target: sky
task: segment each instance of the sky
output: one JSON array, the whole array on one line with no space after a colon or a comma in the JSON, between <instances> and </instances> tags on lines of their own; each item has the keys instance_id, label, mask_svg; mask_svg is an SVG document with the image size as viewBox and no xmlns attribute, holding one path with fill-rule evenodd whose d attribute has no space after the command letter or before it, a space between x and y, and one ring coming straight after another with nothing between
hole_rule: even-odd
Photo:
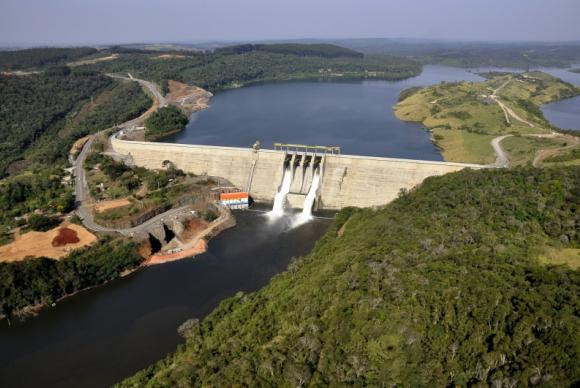
<instances>
[{"instance_id":1,"label":"sky","mask_svg":"<svg viewBox=\"0 0 580 388\"><path fill-rule=\"evenodd\" d=\"M580 0L0 0L0 44L60 45L158 42L183 42L318 38L421 38L455 40L490 40L494 41L531 40L535 41L566 40L580 40Z\"/></svg>"}]
</instances>

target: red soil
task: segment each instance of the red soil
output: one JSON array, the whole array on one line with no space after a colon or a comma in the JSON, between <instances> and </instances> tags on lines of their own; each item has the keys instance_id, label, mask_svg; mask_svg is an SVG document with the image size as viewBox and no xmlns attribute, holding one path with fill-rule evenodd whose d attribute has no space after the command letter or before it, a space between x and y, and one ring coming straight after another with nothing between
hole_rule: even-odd
<instances>
[{"instance_id":1,"label":"red soil","mask_svg":"<svg viewBox=\"0 0 580 388\"><path fill-rule=\"evenodd\" d=\"M59 247L63 246L67 244L78 243L80 240L76 231L65 227L58 230L58 234L52 241L52 247Z\"/></svg>"}]
</instances>

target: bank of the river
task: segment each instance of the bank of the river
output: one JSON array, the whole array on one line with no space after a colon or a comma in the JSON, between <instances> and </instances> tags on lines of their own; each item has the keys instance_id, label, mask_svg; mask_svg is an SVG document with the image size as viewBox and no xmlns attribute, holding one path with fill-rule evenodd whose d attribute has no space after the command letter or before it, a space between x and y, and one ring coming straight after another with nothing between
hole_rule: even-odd
<instances>
[{"instance_id":1,"label":"bank of the river","mask_svg":"<svg viewBox=\"0 0 580 388\"><path fill-rule=\"evenodd\" d=\"M546 119L552 124L557 127L565 130L580 131L580 96L574 97L542 105L541 109Z\"/></svg>"},{"instance_id":2,"label":"bank of the river","mask_svg":"<svg viewBox=\"0 0 580 388\"><path fill-rule=\"evenodd\" d=\"M37 317L8 326L6 321L0 323L0 386L44 387L49 386L72 387L104 387L117 382L155 361L174 349L182 340L175 329L182 323L191 317L202 318L214 308L223 298L234 295L238 291L250 292L261 288L274 275L286 269L291 258L308 254L331 220L317 219L298 228L291 228L287 218L270 223L263 213L251 211L235 211L238 227L225 231L213 239L206 252L193 259L187 259L149 267L113 281L106 286L92 289L62 301L54 308L45 311Z\"/></svg>"}]
</instances>

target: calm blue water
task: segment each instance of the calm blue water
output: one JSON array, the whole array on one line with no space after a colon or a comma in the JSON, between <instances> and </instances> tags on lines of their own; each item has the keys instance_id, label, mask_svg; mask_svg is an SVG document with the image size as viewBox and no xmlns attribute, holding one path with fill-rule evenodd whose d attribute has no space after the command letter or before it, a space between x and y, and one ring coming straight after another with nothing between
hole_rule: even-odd
<instances>
[{"instance_id":1,"label":"calm blue water","mask_svg":"<svg viewBox=\"0 0 580 388\"><path fill-rule=\"evenodd\" d=\"M442 160L441 154L431 141L429 132L420 124L403 122L394 116L392 108L402 90L412 86L422 86L447 81L467 80L474 81L483 80L478 76L465 70L439 66L426 66L423 74L412 79L397 82L377 81L342 82L338 81L306 82L284 82L260 84L218 93L212 100L210 108L192 115L191 122L184 131L163 141L179 143L249 147L258 139L265 148L272 148L273 142L341 146L343 154L364 155L431 160Z\"/></svg>"},{"instance_id":2,"label":"calm blue water","mask_svg":"<svg viewBox=\"0 0 580 388\"><path fill-rule=\"evenodd\" d=\"M580 96L548 104L542 106L542 111L545 117L554 125L562 129L575 130L580 131Z\"/></svg>"}]
</instances>

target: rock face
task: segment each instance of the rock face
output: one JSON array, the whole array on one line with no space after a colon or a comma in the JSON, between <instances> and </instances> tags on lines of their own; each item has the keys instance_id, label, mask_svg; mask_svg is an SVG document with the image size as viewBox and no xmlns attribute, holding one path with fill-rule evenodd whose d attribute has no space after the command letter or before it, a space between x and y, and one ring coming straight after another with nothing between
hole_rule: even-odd
<instances>
[{"instance_id":1,"label":"rock face","mask_svg":"<svg viewBox=\"0 0 580 388\"><path fill-rule=\"evenodd\" d=\"M189 113L192 113L200 110L205 109L209 106L209 102L213 94L199 87L186 84L171 80L168 81L169 93L166 97L169 102L181 107Z\"/></svg>"}]
</instances>

